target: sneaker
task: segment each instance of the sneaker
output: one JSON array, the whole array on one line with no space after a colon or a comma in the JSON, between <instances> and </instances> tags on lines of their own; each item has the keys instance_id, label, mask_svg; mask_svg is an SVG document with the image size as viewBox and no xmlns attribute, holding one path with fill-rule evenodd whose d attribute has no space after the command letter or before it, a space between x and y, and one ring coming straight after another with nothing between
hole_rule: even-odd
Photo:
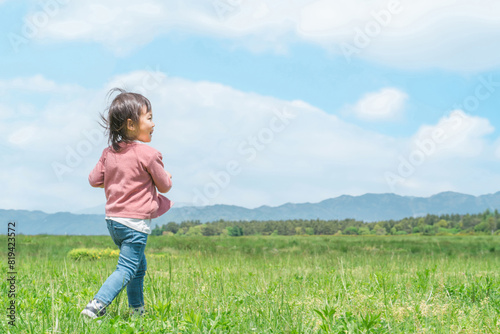
<instances>
[{"instance_id":1,"label":"sneaker","mask_svg":"<svg viewBox=\"0 0 500 334\"><path fill-rule=\"evenodd\" d=\"M93 299L92 301L88 303L86 307L81 313L83 315L87 316L92 319L96 319L98 317L104 316L106 312L106 306L96 299Z\"/></svg>"},{"instance_id":2,"label":"sneaker","mask_svg":"<svg viewBox=\"0 0 500 334\"><path fill-rule=\"evenodd\" d=\"M130 310L132 318L133 317L143 317L145 315L146 311L144 307L145 306L140 306L142 307L135 308L131 307Z\"/></svg>"}]
</instances>

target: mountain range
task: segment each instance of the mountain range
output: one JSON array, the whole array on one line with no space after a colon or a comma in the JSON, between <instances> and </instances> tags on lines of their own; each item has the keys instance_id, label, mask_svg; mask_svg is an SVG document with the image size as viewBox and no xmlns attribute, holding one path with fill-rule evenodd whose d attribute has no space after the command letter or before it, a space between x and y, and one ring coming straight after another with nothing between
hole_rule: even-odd
<instances>
[{"instance_id":1,"label":"mountain range","mask_svg":"<svg viewBox=\"0 0 500 334\"><path fill-rule=\"evenodd\" d=\"M487 209L493 211L500 207L500 192L479 196L475 196L452 192L444 192L428 197L422 197L402 196L394 194L367 194L359 196L343 195L335 198L327 199L318 203L287 203L277 207L263 206L252 209L230 205L216 205L200 207L188 206L174 207L162 217L155 219L153 224L161 225L173 221L178 223L188 220L198 220L202 222L207 222L221 220L275 220L298 219L320 219L329 220L351 218L367 222L383 220L396 220L408 217L424 216L428 214L471 214L483 212ZM12 210L0 210L0 219L5 222L10 221L17 221L16 233L31 235L37 234L72 235L108 235L104 219L104 214L78 214L66 212L60 212L51 214L40 211Z\"/></svg>"}]
</instances>

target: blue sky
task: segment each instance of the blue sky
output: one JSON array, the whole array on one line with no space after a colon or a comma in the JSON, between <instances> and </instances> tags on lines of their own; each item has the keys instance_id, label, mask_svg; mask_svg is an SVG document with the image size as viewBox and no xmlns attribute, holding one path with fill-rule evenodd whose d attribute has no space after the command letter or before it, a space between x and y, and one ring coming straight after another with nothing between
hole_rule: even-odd
<instances>
[{"instance_id":1,"label":"blue sky","mask_svg":"<svg viewBox=\"0 0 500 334\"><path fill-rule=\"evenodd\" d=\"M251 207L296 202L314 202L344 194L391 193L424 197L443 191L455 191L477 195L498 191L500 152L500 56L500 47L495 43L500 35L500 5L493 1L483 0L468 4L445 0L413 2L393 0L349 1L340 0L244 1L157 1L87 1L53 0L48 2L4 0L0 2L1 59L0 86L1 179L7 191L0 196L0 208L75 212L99 205L104 199L102 191L90 188L86 178L106 144L96 121L106 105L105 94L111 87L119 86L143 93L152 101L157 128L151 145L163 152L166 168L173 174L175 183L169 197L179 204L205 205L222 203Z\"/></svg>"}]
</instances>

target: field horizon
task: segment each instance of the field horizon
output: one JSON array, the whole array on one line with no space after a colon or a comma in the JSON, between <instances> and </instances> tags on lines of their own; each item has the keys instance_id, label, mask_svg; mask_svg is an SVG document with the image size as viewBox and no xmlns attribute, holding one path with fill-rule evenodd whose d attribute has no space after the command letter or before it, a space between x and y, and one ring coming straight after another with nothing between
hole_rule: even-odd
<instances>
[{"instance_id":1,"label":"field horizon","mask_svg":"<svg viewBox=\"0 0 500 334\"><path fill-rule=\"evenodd\" d=\"M145 282L145 298L148 314L143 318L129 318L126 293L122 293L108 308L108 314L99 321L84 322L79 313L116 266L116 252L105 252L106 249L116 249L109 236L22 236L17 236L16 328L9 326L5 316L0 323L5 333L353 333L494 333L500 330L498 318L500 311L500 278L497 269L500 263L500 236L244 236L236 238L224 236L209 237L191 236L150 236L146 250L148 270ZM7 305L7 281L1 283L2 305ZM69 254L76 249L84 256L76 257ZM101 255L90 257L92 250L99 250ZM5 258L2 262L2 271L7 271Z\"/></svg>"},{"instance_id":2,"label":"field horizon","mask_svg":"<svg viewBox=\"0 0 500 334\"><path fill-rule=\"evenodd\" d=\"M184 206L179 208L175 206L165 214L153 221L153 225L160 226L173 222L180 223L187 221L199 221L203 223L213 223L221 220L228 221L270 221L293 220L337 220L352 219L368 223L381 221L398 220L421 217L428 215L476 215L487 210L491 212L500 207L500 192L476 196L448 191L426 197L402 196L390 193L375 194L369 193L358 196L343 195L338 197L326 199L316 203L286 203L276 207L262 206L252 209L231 205L224 205L220 204L201 207ZM66 235L107 235L107 231L104 221L105 214L103 209L97 214L78 214L67 212L46 213L41 211L13 210L6 210L0 209L0 219L7 221L16 221L20 224L16 232L29 235L43 234Z\"/></svg>"}]
</instances>

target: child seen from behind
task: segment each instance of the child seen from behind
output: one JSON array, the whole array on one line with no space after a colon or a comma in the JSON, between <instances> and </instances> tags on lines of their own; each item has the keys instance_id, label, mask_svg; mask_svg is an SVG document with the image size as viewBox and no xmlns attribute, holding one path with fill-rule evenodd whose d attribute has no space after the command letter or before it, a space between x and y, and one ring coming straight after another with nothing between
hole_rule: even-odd
<instances>
[{"instance_id":1,"label":"child seen from behind","mask_svg":"<svg viewBox=\"0 0 500 334\"><path fill-rule=\"evenodd\" d=\"M151 220L160 216L170 209L172 202L157 192L166 193L172 188L171 174L164 170L161 152L143 143L151 142L154 127L152 107L149 100L141 95L114 88L109 94L118 93L109 107L107 117L101 116L109 138L109 146L103 152L97 164L88 177L90 186L104 188L106 197L105 218L108 230L113 241L120 249L118 264L115 271L109 276L92 300L81 313L93 319L102 316L106 313L106 308L125 286L127 289L128 302L133 315L144 315L143 283L147 265L144 253L148 236L151 232Z\"/></svg>"}]
</instances>

